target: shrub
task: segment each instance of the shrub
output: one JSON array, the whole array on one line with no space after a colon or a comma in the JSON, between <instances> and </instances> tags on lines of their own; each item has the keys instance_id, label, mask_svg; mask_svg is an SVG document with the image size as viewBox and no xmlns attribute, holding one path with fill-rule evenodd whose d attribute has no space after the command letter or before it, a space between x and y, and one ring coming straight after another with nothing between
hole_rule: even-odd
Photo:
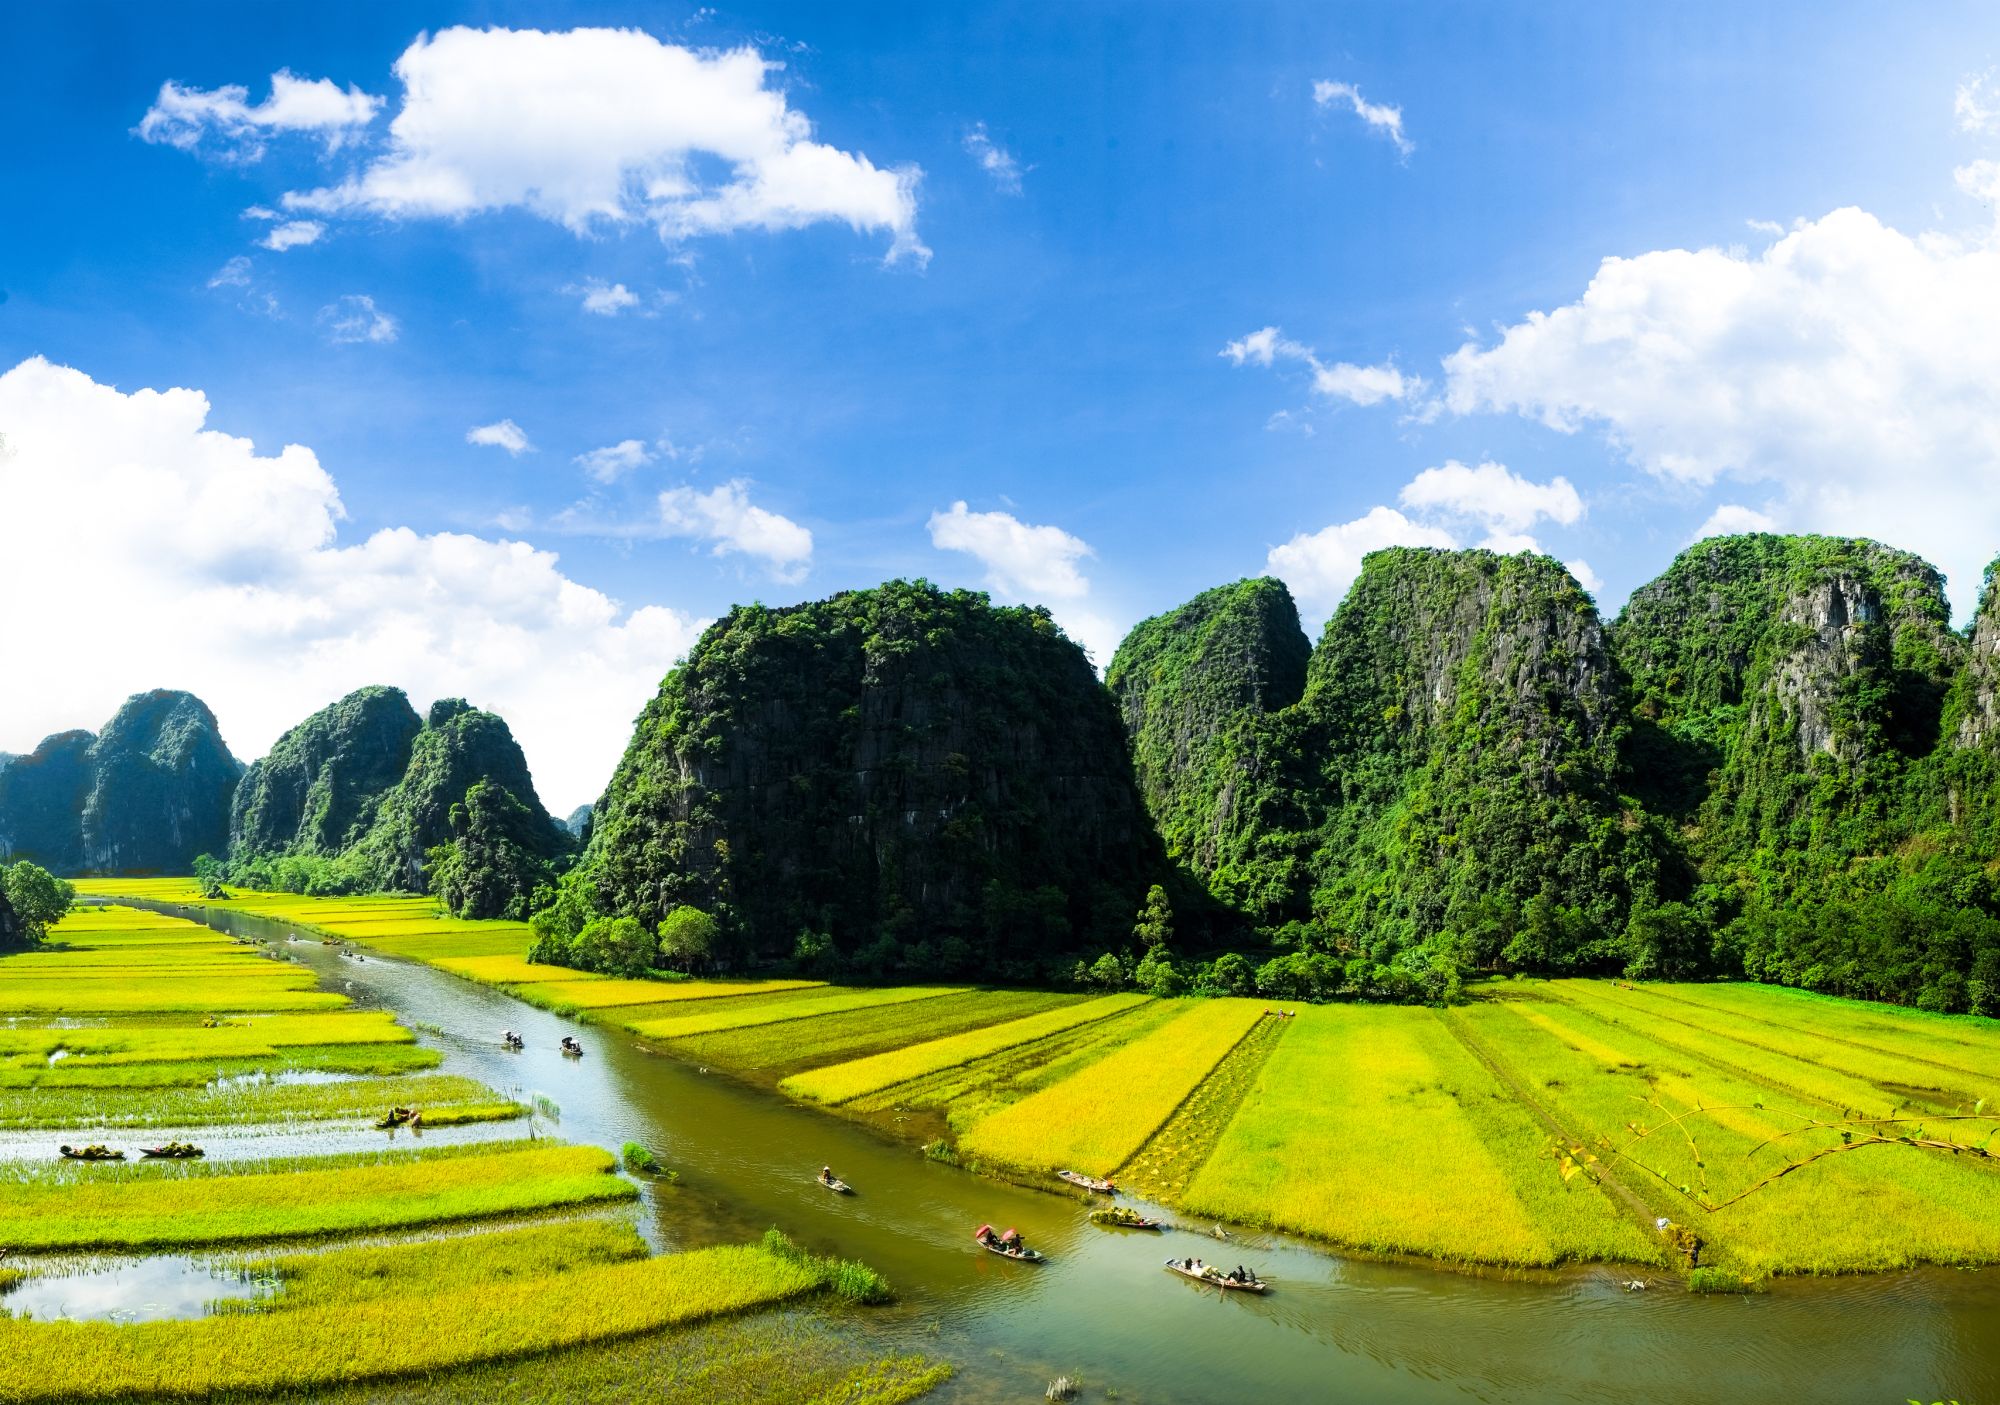
<instances>
[{"instance_id":1,"label":"shrub","mask_svg":"<svg viewBox=\"0 0 2000 1405\"><path fill-rule=\"evenodd\" d=\"M863 1263L810 1253L773 1226L765 1232L761 1248L775 1257L814 1270L823 1286L854 1303L873 1305L893 1301L894 1294L887 1279Z\"/></svg>"},{"instance_id":2,"label":"shrub","mask_svg":"<svg viewBox=\"0 0 2000 1405\"><path fill-rule=\"evenodd\" d=\"M715 919L697 907L682 905L673 909L658 925L658 951L663 962L669 969L690 972L706 967L713 959L719 932Z\"/></svg>"}]
</instances>

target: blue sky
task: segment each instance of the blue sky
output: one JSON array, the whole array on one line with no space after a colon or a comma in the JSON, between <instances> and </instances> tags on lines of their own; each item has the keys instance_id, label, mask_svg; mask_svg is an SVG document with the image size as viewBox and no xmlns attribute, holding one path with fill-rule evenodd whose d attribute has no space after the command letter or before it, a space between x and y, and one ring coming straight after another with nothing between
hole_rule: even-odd
<instances>
[{"instance_id":1,"label":"blue sky","mask_svg":"<svg viewBox=\"0 0 2000 1405\"><path fill-rule=\"evenodd\" d=\"M339 690L373 680L474 697L515 721L552 806L592 798L671 655L732 601L787 602L907 574L1047 603L1103 663L1125 627L1210 585L1276 568L1322 620L1367 548L1398 540L1547 550L1614 607L1700 531L1753 525L1877 534L1938 562L1963 613L2000 538L2000 388L1993 208L2000 190L2000 15L1985 6L1658 7L1219 5L713 8L620 5L184 6L9 6L11 149L0 197L0 347L0 572L92 579L32 628L104 645L103 663L0 710L0 750L23 750L56 726L94 726L136 688L194 686L246 758Z\"/></svg>"}]
</instances>

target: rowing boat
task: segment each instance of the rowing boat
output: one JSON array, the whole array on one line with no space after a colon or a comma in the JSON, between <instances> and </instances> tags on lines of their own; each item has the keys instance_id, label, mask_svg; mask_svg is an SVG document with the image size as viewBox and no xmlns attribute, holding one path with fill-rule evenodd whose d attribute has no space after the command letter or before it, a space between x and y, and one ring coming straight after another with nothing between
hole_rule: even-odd
<instances>
[{"instance_id":1,"label":"rowing boat","mask_svg":"<svg viewBox=\"0 0 2000 1405\"><path fill-rule=\"evenodd\" d=\"M143 1157L150 1159L192 1159L204 1157L205 1153L200 1147L187 1143L171 1142L162 1146L140 1148Z\"/></svg>"},{"instance_id":2,"label":"rowing boat","mask_svg":"<svg viewBox=\"0 0 2000 1405\"><path fill-rule=\"evenodd\" d=\"M1108 1179L1094 1177L1071 1170L1061 1170L1056 1173L1057 1178L1091 1191L1108 1194L1116 1192L1115 1183Z\"/></svg>"},{"instance_id":3,"label":"rowing boat","mask_svg":"<svg viewBox=\"0 0 2000 1405\"><path fill-rule=\"evenodd\" d=\"M835 1178L830 1180L817 1176L813 1178L815 1182L837 1194L845 1195L853 1193L852 1187L842 1180Z\"/></svg>"},{"instance_id":4,"label":"rowing boat","mask_svg":"<svg viewBox=\"0 0 2000 1405\"><path fill-rule=\"evenodd\" d=\"M1042 1262L1044 1257L1039 1251L1025 1246L1012 1249L1003 1246L998 1238L981 1238L975 1233L975 1242L988 1251L1021 1262Z\"/></svg>"},{"instance_id":5,"label":"rowing boat","mask_svg":"<svg viewBox=\"0 0 2000 1405\"><path fill-rule=\"evenodd\" d=\"M1199 1270L1185 1267L1181 1261L1170 1259L1164 1263L1168 1271L1205 1286L1213 1286L1225 1290L1244 1291L1260 1294L1267 1292L1268 1286L1263 1280L1254 1277L1246 1281L1232 1279L1212 1265L1205 1265Z\"/></svg>"}]
</instances>

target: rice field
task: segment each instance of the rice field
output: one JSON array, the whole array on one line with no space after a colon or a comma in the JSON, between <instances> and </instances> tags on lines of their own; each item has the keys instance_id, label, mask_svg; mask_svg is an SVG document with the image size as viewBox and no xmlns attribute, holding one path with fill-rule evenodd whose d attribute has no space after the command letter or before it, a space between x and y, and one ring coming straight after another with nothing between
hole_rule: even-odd
<instances>
[{"instance_id":1,"label":"rice field","mask_svg":"<svg viewBox=\"0 0 2000 1405\"><path fill-rule=\"evenodd\" d=\"M1269 1020L1261 1003L952 988L839 989L814 982L611 980L530 965L520 924L451 923L419 899L304 899L256 893L231 902L432 962L568 1013L623 1029L677 1056L776 1085L788 1096L928 1139L951 1134L961 1159L1032 1178L1063 1167L1117 1177L1186 1212L1297 1232L1356 1249L1523 1267L1584 1260L1677 1264L1683 1251L1653 1228L1661 1217L1700 1236L1700 1261L1749 1275L2000 1262L2000 1163L1898 1143L1834 1152L1764 1180L1840 1140L1810 1123L1899 1116L1942 1119L2000 1103L2000 1023L1739 985L1500 981L1475 987L1468 1005L1445 1011L1339 1005ZM179 940L154 921L104 935L104 942ZM212 943L182 954L226 965Z\"/></svg>"},{"instance_id":2,"label":"rice field","mask_svg":"<svg viewBox=\"0 0 2000 1405\"><path fill-rule=\"evenodd\" d=\"M118 1250L235 1244L412 1227L633 1198L637 1187L613 1174L614 1159L600 1148L521 1142L256 1163L18 1163L0 1172L0 1240L16 1251Z\"/></svg>"}]
</instances>

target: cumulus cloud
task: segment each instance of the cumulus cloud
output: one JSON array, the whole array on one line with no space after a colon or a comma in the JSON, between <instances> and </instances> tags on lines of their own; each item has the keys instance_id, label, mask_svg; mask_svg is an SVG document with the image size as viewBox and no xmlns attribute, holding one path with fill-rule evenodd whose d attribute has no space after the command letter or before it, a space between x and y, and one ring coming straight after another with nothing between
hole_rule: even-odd
<instances>
[{"instance_id":1,"label":"cumulus cloud","mask_svg":"<svg viewBox=\"0 0 2000 1405\"><path fill-rule=\"evenodd\" d=\"M1088 593L1089 583L1078 568L1078 563L1094 554L1084 541L1053 525L1028 525L1005 511L971 512L966 501L957 501L946 511L932 513L927 526L935 548L969 553L985 568L987 585L1011 599L1038 602L1081 598Z\"/></svg>"},{"instance_id":2,"label":"cumulus cloud","mask_svg":"<svg viewBox=\"0 0 2000 1405\"><path fill-rule=\"evenodd\" d=\"M1691 540L1700 540L1711 536L1737 534L1771 532L1779 529L1778 521L1767 514L1739 504L1724 504L1716 508L1694 533Z\"/></svg>"},{"instance_id":3,"label":"cumulus cloud","mask_svg":"<svg viewBox=\"0 0 2000 1405\"><path fill-rule=\"evenodd\" d=\"M1565 477L1557 476L1545 484L1537 484L1494 462L1483 462L1474 468L1450 459L1444 465L1423 470L1400 493L1399 500L1405 507L1475 519L1495 535L1523 533L1544 518L1562 525L1573 525L1584 513L1582 498ZM1509 549L1536 549L1532 544Z\"/></svg>"},{"instance_id":4,"label":"cumulus cloud","mask_svg":"<svg viewBox=\"0 0 2000 1405\"><path fill-rule=\"evenodd\" d=\"M1302 533L1268 551L1266 571L1285 581L1308 617L1324 619L1335 610L1358 574L1364 557L1371 552L1393 546L1453 548L1460 543L1444 528L1418 521L1389 506L1376 506L1362 517L1309 533Z\"/></svg>"},{"instance_id":5,"label":"cumulus cloud","mask_svg":"<svg viewBox=\"0 0 2000 1405\"><path fill-rule=\"evenodd\" d=\"M514 458L535 449L524 430L509 417L494 423L470 428L465 437L467 444L501 448Z\"/></svg>"},{"instance_id":6,"label":"cumulus cloud","mask_svg":"<svg viewBox=\"0 0 2000 1405\"><path fill-rule=\"evenodd\" d=\"M323 222L310 220L294 220L275 224L259 243L264 248L281 252L288 249L312 244L318 241L325 232L326 227Z\"/></svg>"},{"instance_id":7,"label":"cumulus cloud","mask_svg":"<svg viewBox=\"0 0 2000 1405\"><path fill-rule=\"evenodd\" d=\"M613 445L598 448L577 456L574 461L591 478L601 483L610 483L651 461L652 455L645 443L636 439L627 439Z\"/></svg>"},{"instance_id":8,"label":"cumulus cloud","mask_svg":"<svg viewBox=\"0 0 2000 1405\"><path fill-rule=\"evenodd\" d=\"M543 798L559 813L599 794L629 736L632 717L701 628L687 613L656 605L633 610L563 575L556 556L521 542L390 528L353 543L338 540L344 510L334 481L310 449L295 444L261 455L251 441L209 428L210 404L196 389L123 392L36 357L0 375L0 559L20 582L61 582L8 621L9 645L24 657L57 657L114 626L120 645L85 668L51 669L0 710L0 750L26 751L50 731L101 724L130 693L160 686L189 688L214 707L235 753L250 760L310 712L365 683L402 685L418 704L460 694L502 713L522 740ZM49 530L49 523L89 523L91 569L76 570L74 535Z\"/></svg>"},{"instance_id":9,"label":"cumulus cloud","mask_svg":"<svg viewBox=\"0 0 2000 1405\"><path fill-rule=\"evenodd\" d=\"M663 491L658 501L661 524L666 535L710 542L712 555L743 554L762 561L775 579L785 582L801 581L809 569L814 540L810 530L783 516L750 503L744 480L734 480L704 492L685 485Z\"/></svg>"},{"instance_id":10,"label":"cumulus cloud","mask_svg":"<svg viewBox=\"0 0 2000 1405\"><path fill-rule=\"evenodd\" d=\"M1315 103L1321 109L1344 106L1376 133L1389 139L1405 160L1414 150L1414 144L1404 134L1402 110L1398 107L1367 102L1357 87L1346 82L1321 80L1314 84L1313 94Z\"/></svg>"},{"instance_id":11,"label":"cumulus cloud","mask_svg":"<svg viewBox=\"0 0 2000 1405\"><path fill-rule=\"evenodd\" d=\"M398 338L400 328L396 319L378 306L370 295L350 294L319 310L317 321L330 342L337 344L370 343L392 343Z\"/></svg>"},{"instance_id":12,"label":"cumulus cloud","mask_svg":"<svg viewBox=\"0 0 2000 1405\"><path fill-rule=\"evenodd\" d=\"M386 149L341 183L285 195L287 209L314 215L374 214L396 219L459 217L519 208L580 233L644 223L670 239L742 229L788 230L828 221L890 236L889 261L925 262L929 254L916 233L916 166L878 167L867 156L814 140L812 124L768 80L780 66L749 47L715 53L666 44L637 29L524 30L452 28L416 39L394 64L403 102L389 126Z\"/></svg>"},{"instance_id":13,"label":"cumulus cloud","mask_svg":"<svg viewBox=\"0 0 2000 1405\"><path fill-rule=\"evenodd\" d=\"M1596 427L1634 465L1693 491L1726 482L1760 485L1771 496L1757 521L1783 520L1790 529L1867 535L1922 552L1948 573L1956 606L1969 611L1985 565L2000 544L2000 337L2000 244L1928 234L1910 237L1851 207L1802 223L1762 252L1675 249L1604 260L1577 300L1505 327L1491 345L1467 344L1445 360L1445 401L1453 411L1518 413L1565 434Z\"/></svg>"},{"instance_id":14,"label":"cumulus cloud","mask_svg":"<svg viewBox=\"0 0 2000 1405\"><path fill-rule=\"evenodd\" d=\"M1581 495L1561 476L1538 484L1493 461L1472 467L1451 459L1444 464L1421 471L1401 490L1397 500L1407 512L1381 504L1358 519L1298 535L1267 553L1266 571L1285 580L1308 615L1328 616L1343 598L1369 552L1391 546L1455 548L1467 542L1500 553L1542 552L1541 544L1528 530L1545 521L1571 526L1585 514ZM1603 584L1587 562L1566 563L1574 576L1594 593Z\"/></svg>"},{"instance_id":15,"label":"cumulus cloud","mask_svg":"<svg viewBox=\"0 0 2000 1405\"><path fill-rule=\"evenodd\" d=\"M964 147L1002 193L1017 195L1022 192L1022 169L1016 157L991 139L984 122L978 122L964 136Z\"/></svg>"},{"instance_id":16,"label":"cumulus cloud","mask_svg":"<svg viewBox=\"0 0 2000 1405\"><path fill-rule=\"evenodd\" d=\"M1594 597L1599 596L1605 587L1602 579L1586 560L1579 558L1562 563L1583 589Z\"/></svg>"},{"instance_id":17,"label":"cumulus cloud","mask_svg":"<svg viewBox=\"0 0 2000 1405\"><path fill-rule=\"evenodd\" d=\"M619 312L637 305L641 299L621 283L606 283L602 280L591 278L579 284L567 286L564 291L579 298L584 311L602 316L616 316Z\"/></svg>"},{"instance_id":18,"label":"cumulus cloud","mask_svg":"<svg viewBox=\"0 0 2000 1405\"><path fill-rule=\"evenodd\" d=\"M270 94L262 103L250 105L247 88L233 84L206 91L167 81L135 130L142 139L188 151L206 150L233 160L255 160L264 153L266 137L280 132L306 132L320 134L329 152L337 151L372 122L383 101L351 85L345 91L329 79L306 80L282 70L272 76Z\"/></svg>"},{"instance_id":19,"label":"cumulus cloud","mask_svg":"<svg viewBox=\"0 0 2000 1405\"><path fill-rule=\"evenodd\" d=\"M1324 363L1310 346L1288 338L1275 326L1268 326L1225 344L1219 354L1236 366L1253 365L1271 368L1281 361L1302 363L1311 369L1313 390L1324 397L1369 406L1388 400L1404 401L1420 395L1427 384L1419 377L1405 375L1392 364L1361 366L1345 362Z\"/></svg>"}]
</instances>

